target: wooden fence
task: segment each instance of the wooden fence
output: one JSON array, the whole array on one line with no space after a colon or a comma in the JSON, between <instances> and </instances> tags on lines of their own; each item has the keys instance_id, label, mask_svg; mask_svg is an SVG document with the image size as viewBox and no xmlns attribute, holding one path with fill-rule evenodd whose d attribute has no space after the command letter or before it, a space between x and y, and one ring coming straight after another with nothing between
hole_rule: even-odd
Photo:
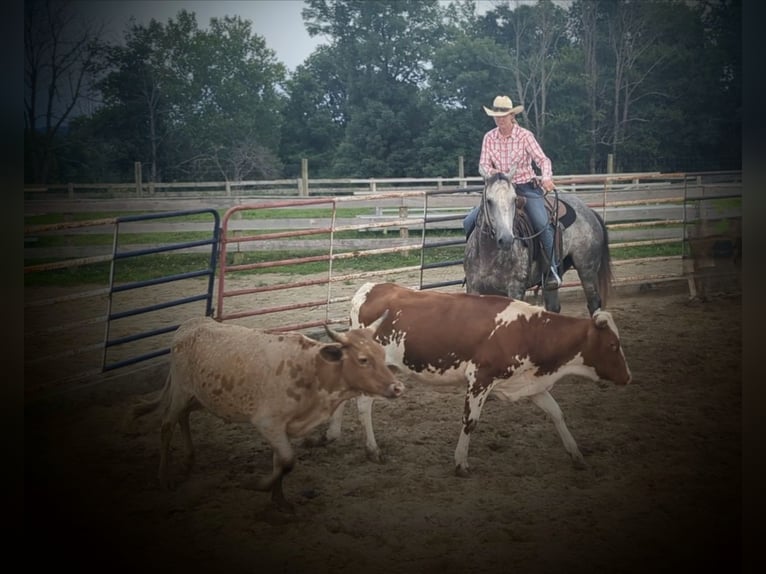
<instances>
[{"instance_id":1,"label":"wooden fence","mask_svg":"<svg viewBox=\"0 0 766 574\"><path fill-rule=\"evenodd\" d=\"M388 253L424 251L426 224L432 240L443 234L448 243L461 243L462 217L479 201L480 186L458 187L454 181L414 180L362 180L342 180L349 185L341 196L265 195L246 197L208 183L205 193L194 183L184 192L173 186L143 197L118 197L114 188L105 196L94 187L69 186L64 197L56 197L57 189L28 191L24 211L30 222L25 228L25 272L42 272L47 268L109 260L119 250L152 250L162 245L119 241L103 245L89 244L88 237L115 232L114 213L160 213L204 208L224 211L221 244L233 258L219 257L216 316L223 321L255 317L256 325L303 328L342 321L349 291L363 277L392 277L393 271L353 273L335 271L333 261ZM723 270L711 253L725 244L735 245L741 211L742 182L740 172L685 174L624 174L617 176L569 176L555 178L561 197L574 193L599 212L608 224L611 248L677 243L684 254L629 261L614 261L618 285L686 280L692 296L705 291L704 285ZM328 250L328 272L317 278L284 280L276 284L262 284L251 278L243 282L232 281L238 271L280 264L289 276L291 261L250 263L240 266L236 254L286 250ZM209 224L194 221L172 222L153 218L120 224L119 232L127 238L151 234L153 238L180 232L209 231ZM315 238L324 230L332 236L343 231L389 231L362 237L326 239ZM460 261L444 262L449 280L440 282L458 284L463 277ZM64 214L67 221L54 224L34 224L36 217L45 214ZM40 300L25 301L25 313L44 314ZM279 209L278 218L248 218L243 214ZM423 264L396 271L419 275L419 285L425 284ZM339 207L353 206L363 212L351 217L337 217ZM77 297L69 293L47 299L58 304ZM79 221L83 213L109 217L99 220ZM579 289L579 283L566 276L564 289ZM67 333L67 321L63 317L53 331ZM325 287L325 295L309 294L309 287ZM112 295L96 288L92 293L110 301ZM57 348L57 355L75 354L64 346ZM314 209L309 219L305 216L306 208ZM83 306L68 311L76 316ZM78 323L97 322L78 317ZM339 185L339 180L329 180L329 186ZM276 297L290 292L287 300Z\"/></svg>"}]
</instances>

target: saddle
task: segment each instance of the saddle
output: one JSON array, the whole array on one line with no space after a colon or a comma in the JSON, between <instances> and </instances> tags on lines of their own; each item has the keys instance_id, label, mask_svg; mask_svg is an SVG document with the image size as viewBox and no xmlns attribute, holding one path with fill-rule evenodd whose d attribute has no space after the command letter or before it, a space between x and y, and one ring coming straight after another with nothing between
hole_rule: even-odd
<instances>
[{"instance_id":1,"label":"saddle","mask_svg":"<svg viewBox=\"0 0 766 574\"><path fill-rule=\"evenodd\" d=\"M556 252L556 259L561 265L562 257L562 231L572 225L576 218L575 210L565 201L552 194L546 194L544 198L550 221L554 228L554 248ZM514 224L514 233L519 237L529 237L534 236L535 232L524 207L525 199L518 196L517 201L518 212ZM538 236L537 237L532 241L525 242L530 251L530 261L543 257L543 250ZM542 266L547 267L547 256L545 260L540 259Z\"/></svg>"}]
</instances>

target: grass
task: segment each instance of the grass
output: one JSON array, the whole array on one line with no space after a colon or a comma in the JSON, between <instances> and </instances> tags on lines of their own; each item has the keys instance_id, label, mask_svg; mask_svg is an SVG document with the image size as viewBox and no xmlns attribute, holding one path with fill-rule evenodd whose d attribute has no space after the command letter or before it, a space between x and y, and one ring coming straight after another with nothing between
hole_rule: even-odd
<instances>
[{"instance_id":1,"label":"grass","mask_svg":"<svg viewBox=\"0 0 766 574\"><path fill-rule=\"evenodd\" d=\"M115 278L118 283L140 281L208 268L210 256L204 253L197 254L173 252L147 255L115 261ZM51 285L70 286L85 284L107 284L111 266L107 263L96 263L67 269L30 273L25 274L25 286ZM333 271L339 273L344 273L391 269L421 265L421 254L419 248L407 253L383 254L333 261ZM112 233L49 234L41 233L35 237L33 247L38 248L93 246L105 246L103 253L107 254L114 238ZM119 245L167 245L211 238L211 231L188 232L119 233ZM269 208L239 212L243 219L328 218L331 214L330 208ZM682 244L676 243L621 248L612 246L611 255L614 260L664 256L681 256ZM326 250L269 250L236 254L238 264L293 259L327 254ZM38 225L53 224L71 220L109 219L129 213L101 213L51 214L24 218L26 225ZM255 275L278 273L301 275L328 272L328 261L315 262L279 266L240 272ZM462 260L464 248L460 245L451 247L428 248L423 256L425 264ZM390 228L386 231L380 229L338 232L333 235L338 239L369 239L397 236L397 229ZM450 239L463 238L462 230L428 229L425 235L432 239ZM350 218L374 213L374 208L337 208L336 216L341 218ZM182 216L173 216L172 221L198 221L211 222L211 213L198 213ZM295 238L325 240L330 237L326 232ZM249 236L280 231L272 229L246 231ZM411 230L410 237L416 240L422 236L420 230ZM25 261L25 266L48 262L39 259ZM234 254L229 254L229 264L233 264ZM161 218L161 222L172 218Z\"/></svg>"},{"instance_id":2,"label":"grass","mask_svg":"<svg viewBox=\"0 0 766 574\"><path fill-rule=\"evenodd\" d=\"M115 261L115 279L118 283L139 281L199 270L208 269L210 255L202 253L161 253ZM75 286L85 284L107 284L111 265L107 262L85 265L78 267L25 274L25 286ZM334 273L345 273L381 270L421 265L421 254L419 248L407 253L389 253L351 259L341 259L333 262ZM611 255L614 260L664 256L681 256L681 243L659 245L612 248ZM327 254L325 250L305 251L280 251L237 253L237 264L285 260ZM258 275L280 273L303 275L328 272L328 261L321 261L272 267L240 272L244 274ZM424 258L425 264L461 260L464 252L463 246L431 248L427 249ZM234 264L234 254L229 254L228 264ZM39 259L35 264L47 262Z\"/></svg>"},{"instance_id":3,"label":"grass","mask_svg":"<svg viewBox=\"0 0 766 574\"><path fill-rule=\"evenodd\" d=\"M240 211L237 216L246 220L273 219L303 219L329 218L332 214L330 208L269 208L267 209ZM53 213L25 217L25 225L48 225L73 221L83 221L114 218L122 216L145 215L145 212L80 212L69 214ZM375 213L374 208L367 207L365 208L337 208L336 213L336 218L352 218L362 215L370 215ZM167 220L171 219L175 222L184 222L211 221L211 213L196 213L194 214L174 216L170 218L162 218L158 220ZM222 218L226 210L218 210L219 214Z\"/></svg>"}]
</instances>

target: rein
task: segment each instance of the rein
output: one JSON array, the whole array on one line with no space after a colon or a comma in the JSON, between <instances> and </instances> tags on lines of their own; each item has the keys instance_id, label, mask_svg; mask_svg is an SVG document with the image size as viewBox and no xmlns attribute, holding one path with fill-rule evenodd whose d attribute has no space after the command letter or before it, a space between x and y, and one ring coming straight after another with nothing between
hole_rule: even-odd
<instances>
[{"instance_id":1,"label":"rein","mask_svg":"<svg viewBox=\"0 0 766 574\"><path fill-rule=\"evenodd\" d=\"M488 233L491 238L495 238L495 234L494 225L490 217L489 212L487 207L486 192L488 186L485 184L482 194L482 198L481 205L483 217L484 221L487 223ZM482 225L482 231L487 232L484 228Z\"/></svg>"},{"instance_id":2,"label":"rein","mask_svg":"<svg viewBox=\"0 0 766 574\"><path fill-rule=\"evenodd\" d=\"M485 184L482 194L482 198L481 205L484 219L488 224L489 231L488 232L491 238L495 237L494 225L490 217L486 203L486 191L488 186ZM558 223L558 210L559 198L558 191L555 187L553 191L554 195L553 211L554 217L553 226L556 227ZM520 236L515 238L524 241L530 241L542 234L544 228L539 231L528 236ZM508 182L511 186L514 184Z\"/></svg>"}]
</instances>

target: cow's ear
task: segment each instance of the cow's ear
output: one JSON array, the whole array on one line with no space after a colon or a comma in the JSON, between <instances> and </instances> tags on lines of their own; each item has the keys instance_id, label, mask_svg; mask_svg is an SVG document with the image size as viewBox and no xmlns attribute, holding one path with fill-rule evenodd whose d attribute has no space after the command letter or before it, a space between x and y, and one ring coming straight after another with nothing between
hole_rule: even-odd
<instances>
[{"instance_id":1,"label":"cow's ear","mask_svg":"<svg viewBox=\"0 0 766 574\"><path fill-rule=\"evenodd\" d=\"M341 361L343 357L343 353L341 345L335 344L328 344L323 346L320 350L320 354L322 358L329 362L337 362Z\"/></svg>"}]
</instances>

